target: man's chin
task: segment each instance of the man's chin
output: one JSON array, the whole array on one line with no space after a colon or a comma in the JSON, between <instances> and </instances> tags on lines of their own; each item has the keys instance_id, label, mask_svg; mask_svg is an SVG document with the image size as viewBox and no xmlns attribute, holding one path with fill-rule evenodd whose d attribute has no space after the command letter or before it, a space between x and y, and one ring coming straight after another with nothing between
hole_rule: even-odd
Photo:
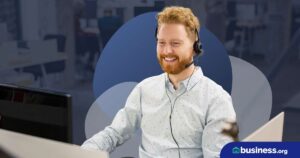
<instances>
[{"instance_id":1,"label":"man's chin","mask_svg":"<svg viewBox=\"0 0 300 158\"><path fill-rule=\"evenodd\" d=\"M172 75L178 74L184 70L183 68L176 68L164 67L163 70L164 72L170 74L174 74Z\"/></svg>"}]
</instances>

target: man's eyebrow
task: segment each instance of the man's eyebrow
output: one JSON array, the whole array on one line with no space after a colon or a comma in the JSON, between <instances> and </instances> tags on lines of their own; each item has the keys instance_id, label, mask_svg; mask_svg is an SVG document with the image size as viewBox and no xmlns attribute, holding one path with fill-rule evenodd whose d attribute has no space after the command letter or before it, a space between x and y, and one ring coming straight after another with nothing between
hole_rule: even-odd
<instances>
[{"instance_id":1,"label":"man's eyebrow","mask_svg":"<svg viewBox=\"0 0 300 158\"><path fill-rule=\"evenodd\" d=\"M157 41L164 41L166 40L162 39L157 38Z\"/></svg>"},{"instance_id":2,"label":"man's eyebrow","mask_svg":"<svg viewBox=\"0 0 300 158\"><path fill-rule=\"evenodd\" d=\"M171 39L172 42L184 42L184 40L176 39Z\"/></svg>"}]
</instances>

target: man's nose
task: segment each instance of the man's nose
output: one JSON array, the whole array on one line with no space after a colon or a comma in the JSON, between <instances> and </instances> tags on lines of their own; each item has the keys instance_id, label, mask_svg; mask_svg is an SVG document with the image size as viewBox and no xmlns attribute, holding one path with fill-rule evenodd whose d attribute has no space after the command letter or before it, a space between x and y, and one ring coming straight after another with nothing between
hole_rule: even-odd
<instances>
[{"instance_id":1,"label":"man's nose","mask_svg":"<svg viewBox=\"0 0 300 158\"><path fill-rule=\"evenodd\" d=\"M171 54L173 52L172 49L171 45L166 45L164 48L164 54Z\"/></svg>"}]
</instances>

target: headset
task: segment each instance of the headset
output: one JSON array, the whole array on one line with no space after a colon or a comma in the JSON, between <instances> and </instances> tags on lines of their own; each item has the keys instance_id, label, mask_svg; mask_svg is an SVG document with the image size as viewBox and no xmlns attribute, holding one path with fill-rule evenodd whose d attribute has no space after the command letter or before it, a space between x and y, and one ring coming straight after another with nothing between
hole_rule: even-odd
<instances>
[{"instance_id":1,"label":"headset","mask_svg":"<svg viewBox=\"0 0 300 158\"><path fill-rule=\"evenodd\" d=\"M169 100L171 111L169 117L170 130L172 138L177 146L178 152L178 157L181 158L180 147L178 142L175 137L173 133L172 121L171 121L173 113L175 106L175 104L178 98L182 96L183 94L187 93L187 89L176 97L173 103L172 102L170 96L169 96L166 84L165 85L165 92ZM195 67L192 73L187 82L187 88L190 82L191 77L193 76L196 69ZM165 84L167 81L167 76L165 79Z\"/></svg>"}]
</instances>

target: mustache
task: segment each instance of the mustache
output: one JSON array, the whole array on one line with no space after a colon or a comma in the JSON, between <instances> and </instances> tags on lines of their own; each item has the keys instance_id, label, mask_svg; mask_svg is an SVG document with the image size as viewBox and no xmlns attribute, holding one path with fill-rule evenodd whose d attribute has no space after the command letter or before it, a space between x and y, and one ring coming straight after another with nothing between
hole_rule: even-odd
<instances>
[{"instance_id":1,"label":"mustache","mask_svg":"<svg viewBox=\"0 0 300 158\"><path fill-rule=\"evenodd\" d=\"M162 58L174 58L178 59L179 57L176 55L161 55L159 56L162 60Z\"/></svg>"}]
</instances>

